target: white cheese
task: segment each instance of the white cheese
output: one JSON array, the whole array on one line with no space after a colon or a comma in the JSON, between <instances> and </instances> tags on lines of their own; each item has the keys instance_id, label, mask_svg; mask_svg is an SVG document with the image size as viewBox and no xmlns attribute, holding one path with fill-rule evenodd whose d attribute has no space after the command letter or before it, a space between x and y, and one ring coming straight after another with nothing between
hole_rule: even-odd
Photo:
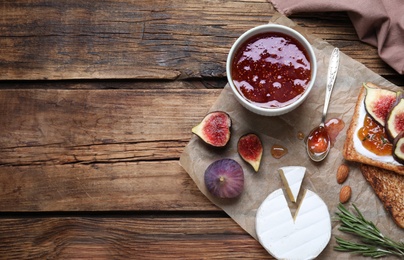
<instances>
[{"instance_id":1,"label":"white cheese","mask_svg":"<svg viewBox=\"0 0 404 260\"><path fill-rule=\"evenodd\" d=\"M366 112L365 106L363 101L362 101L359 109L359 113L357 125L353 135L354 147L357 152L364 156L376 161L387 163L395 165L402 165L396 161L393 157L392 155L382 156L377 155L371 152L364 147L361 140L359 139L358 134L359 129L362 127L367 113Z\"/></svg>"},{"instance_id":2,"label":"white cheese","mask_svg":"<svg viewBox=\"0 0 404 260\"><path fill-rule=\"evenodd\" d=\"M289 208L284 194L282 189L278 189L272 193L266 198L257 211L256 220L256 232L260 243L272 256L278 259L314 259L320 254L327 245L331 236L331 221L327 206L319 196L307 189L294 219Z\"/></svg>"},{"instance_id":3,"label":"white cheese","mask_svg":"<svg viewBox=\"0 0 404 260\"><path fill-rule=\"evenodd\" d=\"M286 166L288 167L283 167L279 169L279 173L285 187L290 200L293 202L296 202L302 183L304 176L305 176L306 168L301 166Z\"/></svg>"}]
</instances>

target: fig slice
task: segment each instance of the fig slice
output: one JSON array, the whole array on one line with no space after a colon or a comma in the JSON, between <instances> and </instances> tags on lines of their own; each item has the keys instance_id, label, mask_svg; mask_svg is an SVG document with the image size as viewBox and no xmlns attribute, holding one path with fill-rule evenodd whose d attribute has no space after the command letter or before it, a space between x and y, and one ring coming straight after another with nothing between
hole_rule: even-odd
<instances>
[{"instance_id":1,"label":"fig slice","mask_svg":"<svg viewBox=\"0 0 404 260\"><path fill-rule=\"evenodd\" d=\"M224 158L216 161L209 165L205 172L204 176L204 180L207 190L214 196L220 198L234 198L240 195L244 188L244 173L242 168L240 164L236 161L232 159L228 158Z\"/></svg>"},{"instance_id":2,"label":"fig slice","mask_svg":"<svg viewBox=\"0 0 404 260\"><path fill-rule=\"evenodd\" d=\"M212 146L217 147L223 147L227 144L230 139L231 134L230 130L231 126L231 119L229 115L225 112L219 111L215 111L207 114L200 123L196 126L192 128L192 132L202 139L206 143Z\"/></svg>"},{"instance_id":3,"label":"fig slice","mask_svg":"<svg viewBox=\"0 0 404 260\"><path fill-rule=\"evenodd\" d=\"M373 119L381 125L385 126L386 119L389 112L394 105L396 101L398 93L390 90L378 88L377 86L371 83L364 83L363 85L366 89L366 93L364 101L366 111Z\"/></svg>"},{"instance_id":4,"label":"fig slice","mask_svg":"<svg viewBox=\"0 0 404 260\"><path fill-rule=\"evenodd\" d=\"M258 172L260 165L263 152L263 148L262 143L260 139L257 135L253 133L249 133L240 137L238 142L237 149L239 154L242 159L251 165L256 172Z\"/></svg>"},{"instance_id":5,"label":"fig slice","mask_svg":"<svg viewBox=\"0 0 404 260\"><path fill-rule=\"evenodd\" d=\"M391 142L394 142L394 140L398 135L400 132L404 131L404 99L401 98L397 103L390 111L387 118L385 129L388 137Z\"/></svg>"},{"instance_id":6,"label":"fig slice","mask_svg":"<svg viewBox=\"0 0 404 260\"><path fill-rule=\"evenodd\" d=\"M402 164L404 164L404 131L401 131L394 140L393 145L393 158L398 162Z\"/></svg>"}]
</instances>

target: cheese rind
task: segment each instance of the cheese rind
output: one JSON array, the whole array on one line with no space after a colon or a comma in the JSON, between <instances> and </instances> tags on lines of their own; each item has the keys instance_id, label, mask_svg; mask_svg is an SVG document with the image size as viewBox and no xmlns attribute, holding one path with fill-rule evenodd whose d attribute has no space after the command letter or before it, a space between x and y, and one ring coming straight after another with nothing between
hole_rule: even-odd
<instances>
[{"instance_id":1,"label":"cheese rind","mask_svg":"<svg viewBox=\"0 0 404 260\"><path fill-rule=\"evenodd\" d=\"M305 176L306 168L302 166L286 166L288 167L283 167L278 170L287 192L289 198L292 202L296 202L302 183L304 176Z\"/></svg>"},{"instance_id":2,"label":"cheese rind","mask_svg":"<svg viewBox=\"0 0 404 260\"><path fill-rule=\"evenodd\" d=\"M322 252L329 242L331 235L331 221L327 206L321 198L315 193L307 189L306 191L294 221L282 189L278 189L269 195L263 202L257 211L256 220L256 232L260 243L271 255L278 259L314 259Z\"/></svg>"}]
</instances>

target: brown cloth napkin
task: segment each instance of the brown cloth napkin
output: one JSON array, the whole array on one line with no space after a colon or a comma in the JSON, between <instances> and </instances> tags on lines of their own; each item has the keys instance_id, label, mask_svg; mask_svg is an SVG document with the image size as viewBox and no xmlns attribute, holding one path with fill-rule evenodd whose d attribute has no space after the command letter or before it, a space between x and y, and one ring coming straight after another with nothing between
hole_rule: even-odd
<instances>
[{"instance_id":1,"label":"brown cloth napkin","mask_svg":"<svg viewBox=\"0 0 404 260\"><path fill-rule=\"evenodd\" d=\"M279 12L287 16L297 13L310 12L322 12L343 11L347 12L353 24L360 39L365 42L377 47L379 56L400 74L404 74L404 0L312 0L269 0Z\"/></svg>"}]
</instances>

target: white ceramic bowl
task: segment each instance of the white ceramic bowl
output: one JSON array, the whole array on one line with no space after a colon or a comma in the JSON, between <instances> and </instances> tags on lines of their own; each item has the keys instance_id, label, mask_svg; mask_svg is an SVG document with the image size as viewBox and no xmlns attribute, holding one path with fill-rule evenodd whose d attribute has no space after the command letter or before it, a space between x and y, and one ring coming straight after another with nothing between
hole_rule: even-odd
<instances>
[{"instance_id":1,"label":"white ceramic bowl","mask_svg":"<svg viewBox=\"0 0 404 260\"><path fill-rule=\"evenodd\" d=\"M228 82L237 100L246 108L254 113L266 116L278 116L290 112L302 104L309 94L315 82L317 71L317 63L314 51L311 45L303 35L291 28L286 26L274 24L267 24L258 26L251 29L242 34L235 42L231 48L227 58L226 71ZM282 107L271 107L271 108L259 106L248 100L241 94L233 82L231 70L231 66L234 56L245 41L258 34L269 32L281 33L289 36L300 42L309 57L311 66L311 78L305 90L297 100L292 103Z\"/></svg>"}]
</instances>

